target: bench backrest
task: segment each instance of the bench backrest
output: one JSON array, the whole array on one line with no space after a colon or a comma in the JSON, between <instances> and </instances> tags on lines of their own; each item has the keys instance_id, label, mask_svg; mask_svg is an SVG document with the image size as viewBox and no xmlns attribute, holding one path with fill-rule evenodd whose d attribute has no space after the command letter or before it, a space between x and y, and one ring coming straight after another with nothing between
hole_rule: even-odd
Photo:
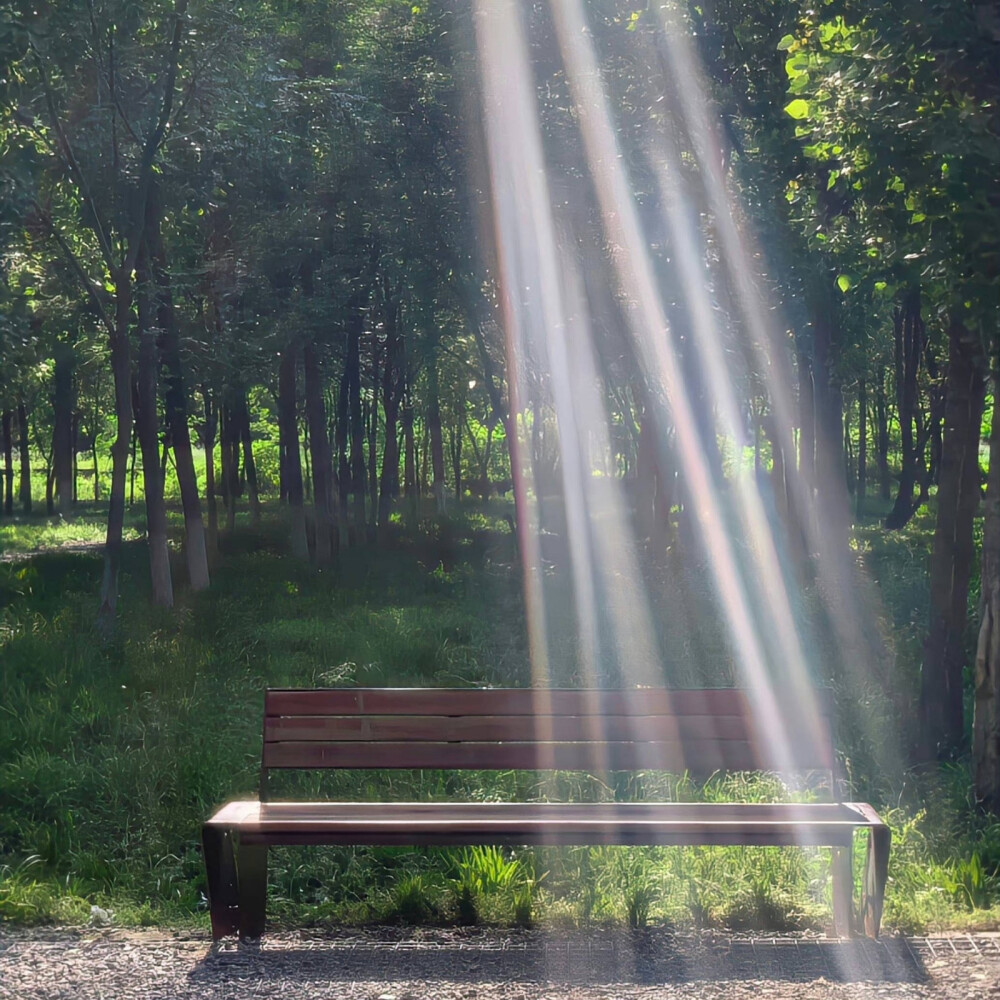
<instances>
[{"instance_id":1,"label":"bench backrest","mask_svg":"<svg viewBox=\"0 0 1000 1000\"><path fill-rule=\"evenodd\" d=\"M831 700L827 691L817 691L814 709L787 705L781 715L781 740L755 717L747 692L740 689L675 690L661 689L560 689L526 688L460 689L429 688L395 689L336 688L332 689L270 689L266 691L260 797L266 799L269 769L363 768L606 771L659 770L705 777L719 771L817 771L834 772L835 760L830 730Z\"/></svg>"}]
</instances>

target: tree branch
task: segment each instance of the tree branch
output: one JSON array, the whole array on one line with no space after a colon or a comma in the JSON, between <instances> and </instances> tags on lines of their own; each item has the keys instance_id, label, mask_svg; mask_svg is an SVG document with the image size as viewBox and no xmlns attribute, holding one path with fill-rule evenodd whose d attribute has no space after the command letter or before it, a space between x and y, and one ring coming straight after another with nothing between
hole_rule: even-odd
<instances>
[{"instance_id":1,"label":"tree branch","mask_svg":"<svg viewBox=\"0 0 1000 1000\"><path fill-rule=\"evenodd\" d=\"M40 218L46 223L49 233L54 237L72 268L81 286L87 293L91 299L98 313L100 320L113 337L115 329L113 321L109 315L92 281L87 275L77 256L69 245L61 232L56 226L50 215L32 198L32 205Z\"/></svg>"},{"instance_id":2,"label":"tree branch","mask_svg":"<svg viewBox=\"0 0 1000 1000\"><path fill-rule=\"evenodd\" d=\"M41 55L32 40L29 44L38 67L43 87L47 109L63 157L70 172L74 176L83 199L93 218L92 226L108 267L114 274L116 262L111 244L101 220L84 175L67 136L59 119L51 86Z\"/></svg>"}]
</instances>

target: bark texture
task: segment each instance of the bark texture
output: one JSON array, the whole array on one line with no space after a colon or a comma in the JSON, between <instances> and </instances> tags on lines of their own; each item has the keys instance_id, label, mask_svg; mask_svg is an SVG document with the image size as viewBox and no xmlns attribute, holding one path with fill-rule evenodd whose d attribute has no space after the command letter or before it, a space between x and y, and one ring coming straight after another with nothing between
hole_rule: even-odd
<instances>
[{"instance_id":1,"label":"bark texture","mask_svg":"<svg viewBox=\"0 0 1000 1000\"><path fill-rule=\"evenodd\" d=\"M982 549L980 619L975 665L975 693L973 727L973 773L976 798L983 807L994 814L1000 812L1000 414L995 408L991 428L989 466ZM996 371L993 380L994 400L999 390Z\"/></svg>"},{"instance_id":2,"label":"bark texture","mask_svg":"<svg viewBox=\"0 0 1000 1000\"><path fill-rule=\"evenodd\" d=\"M930 568L930 628L922 663L920 709L922 752L926 758L951 755L963 744L963 672L965 664L965 637L968 624L968 588L974 554L973 523L979 500L980 478L978 459L979 434L985 394L985 381L978 337L953 316L948 329L949 348L944 436L936 525Z\"/></svg>"}]
</instances>

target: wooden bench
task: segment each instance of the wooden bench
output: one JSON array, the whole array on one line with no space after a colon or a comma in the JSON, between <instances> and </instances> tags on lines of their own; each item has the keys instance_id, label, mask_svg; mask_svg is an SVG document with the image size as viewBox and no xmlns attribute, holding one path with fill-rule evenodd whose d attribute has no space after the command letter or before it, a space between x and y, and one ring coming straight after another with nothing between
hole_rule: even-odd
<instances>
[{"instance_id":1,"label":"wooden bench","mask_svg":"<svg viewBox=\"0 0 1000 1000\"><path fill-rule=\"evenodd\" d=\"M351 768L537 770L573 770L594 773L659 770L706 777L718 771L782 771L791 753L795 770L823 772L835 796L835 759L829 727L830 699L821 691L815 712L799 705L762 733L745 690L594 689L273 689L266 692L259 799L226 804L202 828L213 939L238 931L242 937L258 937L265 929L267 846L313 844L348 845L757 845L820 846L833 848L833 898L836 933L848 937L854 930L852 858L854 831L867 829L868 841L860 924L872 938L879 934L891 833L869 804L834 801L801 803L496 803L268 802L269 774L276 769Z\"/></svg>"}]
</instances>

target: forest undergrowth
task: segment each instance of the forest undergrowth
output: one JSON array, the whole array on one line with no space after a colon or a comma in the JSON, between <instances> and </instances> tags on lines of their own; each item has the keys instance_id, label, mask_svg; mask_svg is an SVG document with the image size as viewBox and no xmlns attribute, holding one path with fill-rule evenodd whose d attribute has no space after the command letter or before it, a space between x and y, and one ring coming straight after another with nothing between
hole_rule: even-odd
<instances>
[{"instance_id":1,"label":"forest undergrowth","mask_svg":"<svg viewBox=\"0 0 1000 1000\"><path fill-rule=\"evenodd\" d=\"M106 640L94 629L94 581L100 573L100 553L51 552L0 562L0 920L21 924L84 924L98 905L123 925L208 925L199 826L218 803L257 792L263 691L266 686L530 684L520 584L513 544L498 510L468 508L445 523L428 520L419 532L399 530L394 547L347 549L335 568L320 572L283 554L284 528L272 513L258 529L242 524L225 539L210 592L183 594L172 612L149 606L145 546L126 545L118 629ZM595 847L534 849L274 849L271 854L268 914L277 925L386 922L531 924L607 922L784 930L827 927L831 920L829 852L820 849ZM903 742L885 699L829 675L843 720L837 743L855 796L872 801L894 828L885 924L900 931L993 927L1000 922L1000 826L976 815L966 761L915 775L877 747L879 731ZM914 691L925 607L931 520L924 517L903 533L858 532L857 551L879 583L894 659L889 668L900 692ZM352 772L287 780L286 792L342 798L501 800L541 795L541 783L532 773ZM725 659L726 639L694 569L675 565L654 570L681 583L688 599L678 608L665 585L663 606L655 609L670 684L725 682L701 668ZM544 793L566 799L769 799L786 793L775 777L725 774L699 785L685 777L645 773L605 783L587 775L560 773ZM39 519L6 529L5 548L28 550L47 532L86 534L86 516L69 530ZM565 570L553 564L547 577L549 620L569 614ZM573 684L571 649L554 658L554 682ZM671 644L679 619L684 618L685 642ZM860 880L863 843L855 847L856 876Z\"/></svg>"}]
</instances>

